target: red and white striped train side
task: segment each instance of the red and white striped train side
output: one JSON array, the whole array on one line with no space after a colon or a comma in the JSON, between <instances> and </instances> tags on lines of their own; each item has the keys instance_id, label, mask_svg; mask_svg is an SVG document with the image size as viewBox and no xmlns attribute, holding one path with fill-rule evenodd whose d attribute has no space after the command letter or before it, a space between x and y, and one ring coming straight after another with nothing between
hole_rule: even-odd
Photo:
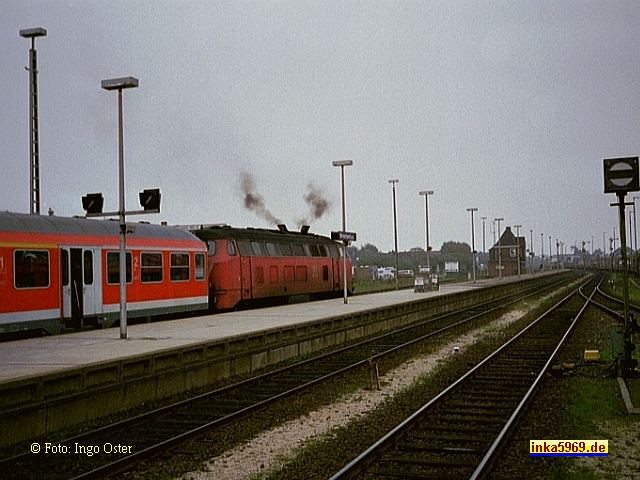
<instances>
[{"instance_id":1,"label":"red and white striped train side","mask_svg":"<svg viewBox=\"0 0 640 480\"><path fill-rule=\"evenodd\" d=\"M24 330L39 330L52 334L60 332L64 327L77 327L88 324L107 326L117 323L119 316L119 283L118 222L111 221L0 212L0 334ZM205 310L208 302L206 247L197 237L187 231L177 228L139 223L133 225L134 232L127 235L127 294L128 316L132 318Z\"/></svg>"}]
</instances>

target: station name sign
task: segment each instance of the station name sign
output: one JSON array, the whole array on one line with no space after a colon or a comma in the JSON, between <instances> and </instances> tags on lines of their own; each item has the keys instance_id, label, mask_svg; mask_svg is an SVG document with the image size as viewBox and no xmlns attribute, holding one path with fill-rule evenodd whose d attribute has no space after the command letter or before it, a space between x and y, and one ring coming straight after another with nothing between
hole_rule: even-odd
<instances>
[{"instance_id":1,"label":"station name sign","mask_svg":"<svg viewBox=\"0 0 640 480\"><path fill-rule=\"evenodd\" d=\"M331 234L331 240L348 241L356 241L356 233L354 232L338 231L332 231Z\"/></svg>"},{"instance_id":2,"label":"station name sign","mask_svg":"<svg viewBox=\"0 0 640 480\"><path fill-rule=\"evenodd\" d=\"M604 193L619 193L636 191L640 191L639 161L638 157L625 157L621 158L604 159Z\"/></svg>"}]
</instances>

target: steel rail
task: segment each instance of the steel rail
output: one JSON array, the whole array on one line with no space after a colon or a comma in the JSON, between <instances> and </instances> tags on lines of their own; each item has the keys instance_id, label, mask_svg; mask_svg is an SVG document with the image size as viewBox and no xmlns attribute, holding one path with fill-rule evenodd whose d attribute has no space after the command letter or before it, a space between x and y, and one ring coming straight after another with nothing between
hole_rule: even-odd
<instances>
[{"instance_id":1,"label":"steel rail","mask_svg":"<svg viewBox=\"0 0 640 480\"><path fill-rule=\"evenodd\" d=\"M382 437L332 476L330 480L352 479L363 473L372 463L401 438L427 412L457 389L500 354L533 328L546 317L575 296L577 290L592 280L587 280L577 289L567 295L508 341L455 381ZM551 362L551 357L537 378L539 379L543 377ZM509 429L503 429L500 434L498 444L501 443ZM518 403L518 414L522 409L527 400ZM491 456L495 453L496 447L491 446ZM530 387L528 395L532 394L535 389ZM560 349L556 348L553 353L554 357ZM563 341L568 336L564 334ZM490 456L484 462L489 462ZM585 308L584 304L581 311Z\"/></svg>"}]
</instances>

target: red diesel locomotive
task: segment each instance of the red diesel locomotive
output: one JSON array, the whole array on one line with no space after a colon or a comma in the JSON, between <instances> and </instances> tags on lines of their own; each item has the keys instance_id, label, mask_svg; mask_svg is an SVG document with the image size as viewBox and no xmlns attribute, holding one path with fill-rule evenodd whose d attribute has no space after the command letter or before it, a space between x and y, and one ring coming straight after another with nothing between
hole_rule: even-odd
<instances>
[{"instance_id":1,"label":"red diesel locomotive","mask_svg":"<svg viewBox=\"0 0 640 480\"><path fill-rule=\"evenodd\" d=\"M22 330L39 330L52 334L60 332L64 327L79 327L89 323L108 327L117 322L119 317L119 280L118 223L113 221L33 215L0 212L0 334ZM132 225L133 232L127 235L127 289L128 315L133 318L207 309L208 292L205 245L196 237L183 229L142 223Z\"/></svg>"},{"instance_id":2,"label":"red diesel locomotive","mask_svg":"<svg viewBox=\"0 0 640 480\"><path fill-rule=\"evenodd\" d=\"M283 224L278 229L236 228L225 226L210 226L191 231L207 244L209 271L209 307L214 310L225 310L241 306L264 304L283 301L292 296L304 295L314 299L342 296L344 282L340 244L326 237L309 233L306 226L299 232L289 232ZM352 291L351 265L348 259L347 288Z\"/></svg>"}]
</instances>

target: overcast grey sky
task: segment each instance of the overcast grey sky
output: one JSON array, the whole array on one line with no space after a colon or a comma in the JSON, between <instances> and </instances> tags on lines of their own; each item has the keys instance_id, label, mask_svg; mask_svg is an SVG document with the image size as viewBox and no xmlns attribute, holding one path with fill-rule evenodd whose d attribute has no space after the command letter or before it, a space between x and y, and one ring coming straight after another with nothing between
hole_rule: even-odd
<instances>
[{"instance_id":1,"label":"overcast grey sky","mask_svg":"<svg viewBox=\"0 0 640 480\"><path fill-rule=\"evenodd\" d=\"M391 178L397 178L399 250L424 245L424 188L436 191L429 199L431 243L437 250L447 240L471 242L469 207L477 207L476 247L482 250L482 216L504 218L503 226L521 224L528 243L533 228L536 253L543 233L548 254L548 234L571 245L593 238L598 249L617 223L614 196L603 194L603 158L640 154L640 1L514 1L299 1L105 1L0 1L1 105L0 210L29 212L28 41L18 36L19 29L40 26L48 30L47 37L38 39L42 213L51 206L59 216L82 215L81 195L103 191L106 210L117 210L117 94L100 89L102 79L132 75L140 80L139 88L124 93L124 117L127 208L137 209L137 191L156 186L162 190L162 214L133 219L179 223L225 223L237 226L267 227L269 223L243 207L242 172L249 173L268 210L291 227L309 211L303 197L311 183L332 203L326 214L312 224L312 231L326 235L341 228L340 174L330 161L351 158L355 165L346 169L347 230L358 232L358 245L371 242L384 251L394 248ZM487 249L494 239L486 222Z\"/></svg>"}]
</instances>

